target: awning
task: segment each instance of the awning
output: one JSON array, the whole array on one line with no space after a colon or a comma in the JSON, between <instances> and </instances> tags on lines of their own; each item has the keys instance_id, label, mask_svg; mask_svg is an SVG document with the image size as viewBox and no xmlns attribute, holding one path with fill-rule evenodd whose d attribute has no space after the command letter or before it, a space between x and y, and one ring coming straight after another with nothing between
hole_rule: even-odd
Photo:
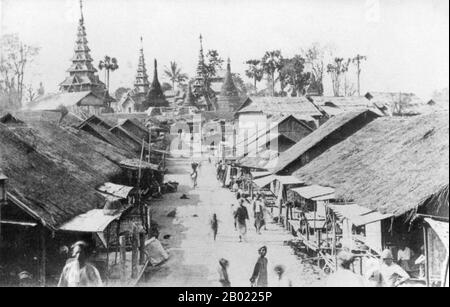
<instances>
[{"instance_id":1,"label":"awning","mask_svg":"<svg viewBox=\"0 0 450 307\"><path fill-rule=\"evenodd\" d=\"M331 200L336 198L335 195L335 193L330 193L325 195L312 198L313 201L322 201Z\"/></svg>"},{"instance_id":2,"label":"awning","mask_svg":"<svg viewBox=\"0 0 450 307\"><path fill-rule=\"evenodd\" d=\"M355 217L351 219L352 223L356 226L358 227L364 225L365 225L379 221L389 218L395 215L391 214L383 214L377 211L375 211L367 214Z\"/></svg>"},{"instance_id":3,"label":"awning","mask_svg":"<svg viewBox=\"0 0 450 307\"><path fill-rule=\"evenodd\" d=\"M265 177L271 174L270 172L251 172L251 176L252 174L253 179L257 179L260 178Z\"/></svg>"},{"instance_id":4,"label":"awning","mask_svg":"<svg viewBox=\"0 0 450 307\"><path fill-rule=\"evenodd\" d=\"M348 218L346 219L352 220L355 218L374 211L370 209L360 206L356 204L336 205L333 205L329 204L326 206L331 209L336 215L339 219L341 219Z\"/></svg>"},{"instance_id":5,"label":"awning","mask_svg":"<svg viewBox=\"0 0 450 307\"><path fill-rule=\"evenodd\" d=\"M302 197L306 199L312 199L321 196L328 195L332 193L334 193L334 189L329 187L325 187L317 185L311 185L313 186L308 186L289 189L292 191L296 193Z\"/></svg>"},{"instance_id":6,"label":"awning","mask_svg":"<svg viewBox=\"0 0 450 307\"><path fill-rule=\"evenodd\" d=\"M159 169L158 165L146 162L147 161L142 161L139 159L128 159L120 162L120 165L123 167L138 170L139 168L144 169L151 169L157 171L159 171Z\"/></svg>"},{"instance_id":7,"label":"awning","mask_svg":"<svg viewBox=\"0 0 450 307\"><path fill-rule=\"evenodd\" d=\"M448 253L449 249L449 223L447 222L443 222L434 220L430 218L424 218L424 219L436 233L446 248Z\"/></svg>"},{"instance_id":8,"label":"awning","mask_svg":"<svg viewBox=\"0 0 450 307\"><path fill-rule=\"evenodd\" d=\"M97 190L103 193L109 194L122 199L126 199L131 191L135 188L133 187L115 184L113 183L107 182L97 188Z\"/></svg>"},{"instance_id":9,"label":"awning","mask_svg":"<svg viewBox=\"0 0 450 307\"><path fill-rule=\"evenodd\" d=\"M293 176L275 176L276 180L278 180L281 184L286 185L299 184L303 184L304 182L299 180L299 179Z\"/></svg>"},{"instance_id":10,"label":"awning","mask_svg":"<svg viewBox=\"0 0 450 307\"><path fill-rule=\"evenodd\" d=\"M275 176L271 175L264 177L254 180L254 184L260 188L262 188L266 186L275 180Z\"/></svg>"},{"instance_id":11,"label":"awning","mask_svg":"<svg viewBox=\"0 0 450 307\"><path fill-rule=\"evenodd\" d=\"M103 232L107 227L113 221L121 216L122 212L114 215L105 215L104 210L102 209L94 209L82 214L77 216L68 222L62 225L59 229L63 231L84 232L94 233Z\"/></svg>"}]
</instances>

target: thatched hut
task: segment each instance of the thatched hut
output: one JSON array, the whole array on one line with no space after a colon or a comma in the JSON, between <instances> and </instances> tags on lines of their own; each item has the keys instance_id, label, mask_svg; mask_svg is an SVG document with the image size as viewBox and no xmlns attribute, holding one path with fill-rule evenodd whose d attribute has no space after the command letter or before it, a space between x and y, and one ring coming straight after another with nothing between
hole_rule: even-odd
<instances>
[{"instance_id":1,"label":"thatched hut","mask_svg":"<svg viewBox=\"0 0 450 307\"><path fill-rule=\"evenodd\" d=\"M368 109L350 112L343 113L333 117L313 132L302 139L288 150L281 154L278 160L278 164L274 168L273 172L280 174L291 174L296 170L308 163L334 145L341 142L379 116Z\"/></svg>"},{"instance_id":2,"label":"thatched hut","mask_svg":"<svg viewBox=\"0 0 450 307\"><path fill-rule=\"evenodd\" d=\"M398 246L404 244L418 254L424 243L422 216L446 221L448 226L449 142L449 125L448 114L436 114L405 118L385 117L376 119L344 140L328 149L312 161L298 169L293 175L310 185L317 184L335 189L334 196L337 202L352 203L375 212L358 219L361 226L380 222L378 237L379 243L383 248L390 247L396 253Z\"/></svg>"}]
</instances>

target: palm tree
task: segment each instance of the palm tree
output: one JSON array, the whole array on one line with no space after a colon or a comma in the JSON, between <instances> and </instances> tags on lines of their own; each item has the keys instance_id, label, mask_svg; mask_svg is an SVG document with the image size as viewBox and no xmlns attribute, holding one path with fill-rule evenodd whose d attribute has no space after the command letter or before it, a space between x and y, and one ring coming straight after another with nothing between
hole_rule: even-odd
<instances>
[{"instance_id":1,"label":"palm tree","mask_svg":"<svg viewBox=\"0 0 450 307\"><path fill-rule=\"evenodd\" d=\"M188 76L185 74L181 72L181 69L175 61L171 61L170 64L170 68L165 67L165 71L164 72L165 74L169 79L172 83L172 88L175 89L175 83L179 84L187 80Z\"/></svg>"},{"instance_id":2,"label":"palm tree","mask_svg":"<svg viewBox=\"0 0 450 307\"><path fill-rule=\"evenodd\" d=\"M254 83L255 95L257 91L257 82L261 81L263 76L263 71L261 65L261 61L259 60L249 60L245 63L249 65L249 67L245 72L245 73L248 78L253 79Z\"/></svg>"},{"instance_id":3,"label":"palm tree","mask_svg":"<svg viewBox=\"0 0 450 307\"><path fill-rule=\"evenodd\" d=\"M105 70L106 87L109 93L109 77L110 71L114 71L118 69L119 68L117 59L113 57L113 58L110 57L106 55L104 58L104 60L101 60L98 65L98 68L101 70Z\"/></svg>"},{"instance_id":4,"label":"palm tree","mask_svg":"<svg viewBox=\"0 0 450 307\"><path fill-rule=\"evenodd\" d=\"M275 96L275 84L276 80L275 76L275 72L280 70L282 68L283 58L280 50L276 50L272 51L267 51L263 57L261 61L262 67L264 72L270 77L272 84L272 96Z\"/></svg>"}]
</instances>

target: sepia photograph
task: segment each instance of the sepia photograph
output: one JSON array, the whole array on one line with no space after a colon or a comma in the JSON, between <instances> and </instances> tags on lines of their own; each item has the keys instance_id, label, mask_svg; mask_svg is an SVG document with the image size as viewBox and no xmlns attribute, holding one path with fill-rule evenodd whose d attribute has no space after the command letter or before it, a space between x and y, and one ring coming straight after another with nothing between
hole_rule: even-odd
<instances>
[{"instance_id":1,"label":"sepia photograph","mask_svg":"<svg viewBox=\"0 0 450 307\"><path fill-rule=\"evenodd\" d=\"M211 304L221 302L277 302L277 287L449 287L449 1L443 0L15 0L0 0L0 287L138 287L171 288L173 302Z\"/></svg>"}]
</instances>

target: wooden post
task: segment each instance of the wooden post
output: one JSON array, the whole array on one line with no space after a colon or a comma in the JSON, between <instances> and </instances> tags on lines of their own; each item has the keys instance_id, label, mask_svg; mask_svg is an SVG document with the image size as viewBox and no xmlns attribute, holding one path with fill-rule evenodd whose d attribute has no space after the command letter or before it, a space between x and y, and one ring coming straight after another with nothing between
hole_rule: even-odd
<instances>
[{"instance_id":1,"label":"wooden post","mask_svg":"<svg viewBox=\"0 0 450 307\"><path fill-rule=\"evenodd\" d=\"M106 266L106 270L105 274L107 281L109 278L109 269L110 265L109 260L109 250L110 232L110 227L107 227L106 232Z\"/></svg>"},{"instance_id":2,"label":"wooden post","mask_svg":"<svg viewBox=\"0 0 450 307\"><path fill-rule=\"evenodd\" d=\"M44 287L46 286L46 240L45 235L46 235L45 231L45 227L41 224L40 233L40 248L41 252L40 263L39 273L41 286Z\"/></svg>"},{"instance_id":3,"label":"wooden post","mask_svg":"<svg viewBox=\"0 0 450 307\"><path fill-rule=\"evenodd\" d=\"M139 264L142 265L144 264L146 260L145 249L145 233L139 233Z\"/></svg>"},{"instance_id":4,"label":"wooden post","mask_svg":"<svg viewBox=\"0 0 450 307\"><path fill-rule=\"evenodd\" d=\"M121 236L119 237L120 253L120 277L123 282L126 278L126 236Z\"/></svg>"},{"instance_id":5,"label":"wooden post","mask_svg":"<svg viewBox=\"0 0 450 307\"><path fill-rule=\"evenodd\" d=\"M131 263L132 268L131 273L131 278L133 279L137 277L138 271L138 266L137 268L138 262L138 237L137 230L135 229L133 230L132 239L132 254Z\"/></svg>"},{"instance_id":6,"label":"wooden post","mask_svg":"<svg viewBox=\"0 0 450 307\"><path fill-rule=\"evenodd\" d=\"M425 261L425 274L426 286L428 287L430 286L429 269L429 258L428 247L429 249L428 242L428 228L425 226L424 228L423 226L424 243Z\"/></svg>"}]
</instances>

